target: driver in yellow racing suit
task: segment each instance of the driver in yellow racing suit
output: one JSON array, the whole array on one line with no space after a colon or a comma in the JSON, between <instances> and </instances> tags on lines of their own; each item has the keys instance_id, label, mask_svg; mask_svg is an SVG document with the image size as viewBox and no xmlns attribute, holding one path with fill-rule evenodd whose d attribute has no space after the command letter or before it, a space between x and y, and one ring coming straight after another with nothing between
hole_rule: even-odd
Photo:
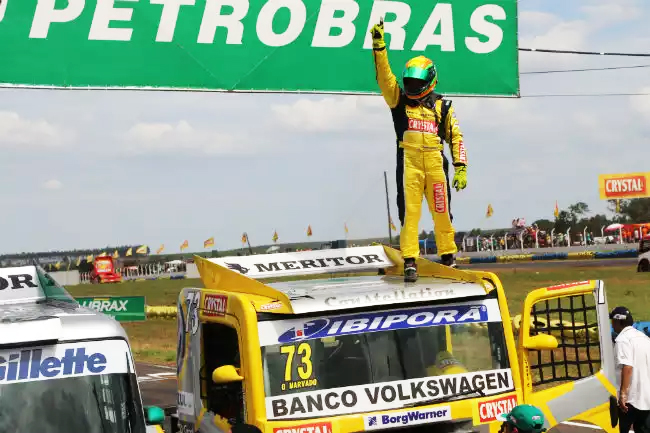
<instances>
[{"instance_id":1,"label":"driver in yellow racing suit","mask_svg":"<svg viewBox=\"0 0 650 433\"><path fill-rule=\"evenodd\" d=\"M433 219L438 255L444 265L455 266L454 254L458 251L454 239L455 232L450 211L450 190L447 172L448 163L443 152L443 138L451 148L455 170L453 185L457 191L466 188L466 175L467 157L462 135L450 101L443 100L442 96L433 92L438 81L437 71L432 61L424 56L415 57L407 62L402 75L403 88L398 82L390 67L384 36L383 20L371 29L377 81L383 96L391 111L398 143L397 167L398 207L402 229L400 235L400 247L404 260L404 280L411 283L417 280L416 260L419 255L418 225L421 213L422 198L425 194Z\"/></svg>"}]
</instances>

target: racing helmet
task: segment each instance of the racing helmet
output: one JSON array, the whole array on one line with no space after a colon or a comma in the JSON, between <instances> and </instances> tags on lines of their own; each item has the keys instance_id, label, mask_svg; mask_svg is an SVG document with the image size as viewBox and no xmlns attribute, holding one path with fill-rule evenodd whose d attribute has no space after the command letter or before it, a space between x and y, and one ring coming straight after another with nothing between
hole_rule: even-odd
<instances>
[{"instance_id":1,"label":"racing helmet","mask_svg":"<svg viewBox=\"0 0 650 433\"><path fill-rule=\"evenodd\" d=\"M409 60L406 64L402 74L403 89L406 96L411 99L420 99L430 94L434 89L437 84L438 80L437 72L434 63L429 59L423 56L419 56Z\"/></svg>"}]
</instances>

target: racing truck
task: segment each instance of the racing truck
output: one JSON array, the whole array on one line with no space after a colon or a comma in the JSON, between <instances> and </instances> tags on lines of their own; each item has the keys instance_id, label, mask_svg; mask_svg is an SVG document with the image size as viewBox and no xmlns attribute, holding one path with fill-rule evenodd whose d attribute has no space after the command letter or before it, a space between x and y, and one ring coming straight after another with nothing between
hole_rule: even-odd
<instances>
[{"instance_id":1,"label":"racing truck","mask_svg":"<svg viewBox=\"0 0 650 433\"><path fill-rule=\"evenodd\" d=\"M404 283L401 252L383 245L303 252L205 259L195 258L204 288L184 288L178 297L177 404L171 432L278 433L348 433L372 430L424 430L433 428L441 432L498 432L500 427L497 416L524 402L543 409L547 429L566 421L585 421L613 433L611 397L616 395L613 348L603 281L581 281L533 290L525 298L521 314L511 319L504 288L495 273L449 268L422 258L418 259L419 279L416 283Z\"/></svg>"},{"instance_id":2,"label":"racing truck","mask_svg":"<svg viewBox=\"0 0 650 433\"><path fill-rule=\"evenodd\" d=\"M165 414L159 407L143 407L127 335L119 323L110 317L79 305L71 295L38 265L0 269L0 432L83 433L161 433Z\"/></svg>"}]
</instances>

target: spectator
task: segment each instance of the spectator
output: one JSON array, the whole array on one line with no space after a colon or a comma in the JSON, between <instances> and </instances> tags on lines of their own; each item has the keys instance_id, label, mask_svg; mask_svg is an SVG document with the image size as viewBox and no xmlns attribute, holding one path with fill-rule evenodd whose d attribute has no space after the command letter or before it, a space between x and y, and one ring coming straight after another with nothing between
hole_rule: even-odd
<instances>
[{"instance_id":1,"label":"spectator","mask_svg":"<svg viewBox=\"0 0 650 433\"><path fill-rule=\"evenodd\" d=\"M610 314L613 329L615 333L615 360L618 386L619 418L619 425L620 433L628 433L633 425L635 433L650 433L650 338L640 331L633 327L633 318L629 310L625 307L620 306L613 309Z\"/></svg>"}]
</instances>

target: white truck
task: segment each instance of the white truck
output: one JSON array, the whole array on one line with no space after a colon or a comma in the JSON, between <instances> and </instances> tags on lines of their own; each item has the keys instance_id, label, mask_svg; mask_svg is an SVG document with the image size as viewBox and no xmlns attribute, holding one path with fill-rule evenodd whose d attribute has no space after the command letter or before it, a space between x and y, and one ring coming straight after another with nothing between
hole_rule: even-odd
<instances>
[{"instance_id":1,"label":"white truck","mask_svg":"<svg viewBox=\"0 0 650 433\"><path fill-rule=\"evenodd\" d=\"M645 235L647 236L642 237L639 244L638 256L637 267L637 272L650 272L650 235Z\"/></svg>"},{"instance_id":2,"label":"white truck","mask_svg":"<svg viewBox=\"0 0 650 433\"><path fill-rule=\"evenodd\" d=\"M0 269L0 432L66 433L71 432L98 433L147 433L162 432L163 410L156 407L143 407L130 347L126 333L119 323L110 317L79 305L71 295L38 265Z\"/></svg>"}]
</instances>

